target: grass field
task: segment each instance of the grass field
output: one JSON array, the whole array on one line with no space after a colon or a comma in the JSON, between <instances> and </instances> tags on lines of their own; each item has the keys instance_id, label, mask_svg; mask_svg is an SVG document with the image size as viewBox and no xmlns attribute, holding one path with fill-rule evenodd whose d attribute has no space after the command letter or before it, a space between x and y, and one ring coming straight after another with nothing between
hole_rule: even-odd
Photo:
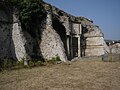
<instances>
[{"instance_id":1,"label":"grass field","mask_svg":"<svg viewBox=\"0 0 120 90\"><path fill-rule=\"evenodd\" d=\"M78 61L72 62L69 64L64 63L55 65L48 65L40 67L36 67L31 69L21 69L17 70L7 71L0 72L0 90L120 90L120 62L105 62L96 60L94 61L86 60L88 61Z\"/></svg>"}]
</instances>

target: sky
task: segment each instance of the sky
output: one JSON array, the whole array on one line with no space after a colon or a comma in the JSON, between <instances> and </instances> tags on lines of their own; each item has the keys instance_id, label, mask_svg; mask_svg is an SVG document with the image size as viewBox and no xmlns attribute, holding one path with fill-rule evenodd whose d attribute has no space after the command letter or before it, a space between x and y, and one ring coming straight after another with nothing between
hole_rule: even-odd
<instances>
[{"instance_id":1,"label":"sky","mask_svg":"<svg viewBox=\"0 0 120 90\"><path fill-rule=\"evenodd\" d=\"M93 20L94 22L94 24L98 25L103 33L104 33L104 38L107 39L116 40L120 40L120 0L43 0L46 2L61 9L70 14L76 16L82 16Z\"/></svg>"}]
</instances>

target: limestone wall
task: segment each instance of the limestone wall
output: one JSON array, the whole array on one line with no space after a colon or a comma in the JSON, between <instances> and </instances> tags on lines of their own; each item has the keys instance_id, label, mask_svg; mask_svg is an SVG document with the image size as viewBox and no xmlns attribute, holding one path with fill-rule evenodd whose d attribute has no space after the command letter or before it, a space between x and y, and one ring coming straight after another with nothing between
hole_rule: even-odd
<instances>
[{"instance_id":1,"label":"limestone wall","mask_svg":"<svg viewBox=\"0 0 120 90\"><path fill-rule=\"evenodd\" d=\"M14 23L13 26L12 37L14 45L16 57L19 61L20 60L26 57L27 53L26 55L26 52L25 46L26 40L24 36L21 28L18 23Z\"/></svg>"},{"instance_id":2,"label":"limestone wall","mask_svg":"<svg viewBox=\"0 0 120 90\"><path fill-rule=\"evenodd\" d=\"M78 23L72 23L72 31L70 31L74 34L81 34L81 30L79 29L81 29L81 25Z\"/></svg>"},{"instance_id":3,"label":"limestone wall","mask_svg":"<svg viewBox=\"0 0 120 90\"><path fill-rule=\"evenodd\" d=\"M99 56L104 54L105 53L104 46L104 39L103 34L98 26L94 25L93 21L89 19L82 17L76 17L66 13L64 11L57 9L59 8L52 7L52 12L54 16L55 14L60 21L60 23L61 21L66 28L67 26L66 31L67 32L69 32L68 36L69 34L71 37L75 35L81 35L81 39L85 39L80 41L84 41L85 45L86 46L80 48L85 48L85 56ZM65 19L68 17L68 20ZM72 48L71 45L70 48ZM85 29L82 28L84 27ZM73 42L74 44L74 41Z\"/></svg>"},{"instance_id":4,"label":"limestone wall","mask_svg":"<svg viewBox=\"0 0 120 90\"><path fill-rule=\"evenodd\" d=\"M8 22L9 20L8 21L8 16L6 15L7 13L3 10L5 9L0 8L0 21Z\"/></svg>"},{"instance_id":5,"label":"limestone wall","mask_svg":"<svg viewBox=\"0 0 120 90\"><path fill-rule=\"evenodd\" d=\"M92 45L92 47L88 46L87 47L85 51L85 56L99 56L104 54L104 51L103 46L97 46L93 47Z\"/></svg>"},{"instance_id":6,"label":"limestone wall","mask_svg":"<svg viewBox=\"0 0 120 90\"><path fill-rule=\"evenodd\" d=\"M104 40L103 35L100 29L98 28L100 27L95 26L91 25L93 26L88 26L86 27L88 31L86 31L88 32L83 35L86 37L86 45L85 56L99 56L105 54L104 44Z\"/></svg>"},{"instance_id":7,"label":"limestone wall","mask_svg":"<svg viewBox=\"0 0 120 90\"><path fill-rule=\"evenodd\" d=\"M106 54L110 53L110 49L108 45L107 45L105 41L104 42L104 50L105 54Z\"/></svg>"},{"instance_id":8,"label":"limestone wall","mask_svg":"<svg viewBox=\"0 0 120 90\"><path fill-rule=\"evenodd\" d=\"M88 37L86 40L86 44L89 45L99 46L103 46L104 44L103 40L104 42L104 38L102 37Z\"/></svg>"},{"instance_id":9,"label":"limestone wall","mask_svg":"<svg viewBox=\"0 0 120 90\"><path fill-rule=\"evenodd\" d=\"M65 16L61 16L60 18L60 22L62 22L66 30L66 35L70 35L71 29L69 18Z\"/></svg>"},{"instance_id":10,"label":"limestone wall","mask_svg":"<svg viewBox=\"0 0 120 90\"><path fill-rule=\"evenodd\" d=\"M120 54L120 43L116 43L114 44L109 46L110 50L111 48L111 53L114 54Z\"/></svg>"},{"instance_id":11,"label":"limestone wall","mask_svg":"<svg viewBox=\"0 0 120 90\"><path fill-rule=\"evenodd\" d=\"M41 56L46 59L52 59L50 58L55 57L58 55L62 61L66 61L67 60L67 56L68 52L72 57L72 43L74 43L74 41L72 41L73 36L77 36L79 35L78 41L79 41L78 45L80 46L76 48L79 48L79 55L80 57L80 49L83 47L80 45L82 40L83 41L84 41L83 45L85 50L85 56L99 56L104 54L105 52L104 45L104 41L103 34L99 28L98 26L94 25L92 20L82 17L76 17L69 14L55 7L48 5L46 6L50 8L46 10L47 13L47 17L43 17L45 18L40 25L39 23L40 27L38 31L35 31L36 37L37 38L33 38L29 32L22 30L21 26L21 22L19 20L19 15L20 14L16 13L16 9L14 10L9 10L8 6L6 9L1 8L1 5L0 8L0 58L11 57L11 58L19 60L24 59L29 59L33 56ZM8 12L10 11L14 11L12 13ZM57 23L53 25L53 23ZM14 8L9 8L11 9L13 9Z\"/></svg>"},{"instance_id":12,"label":"limestone wall","mask_svg":"<svg viewBox=\"0 0 120 90\"><path fill-rule=\"evenodd\" d=\"M95 37L91 38L87 38L86 44L85 55L86 56L99 56L105 54L103 40L104 40L103 37Z\"/></svg>"},{"instance_id":13,"label":"limestone wall","mask_svg":"<svg viewBox=\"0 0 120 90\"><path fill-rule=\"evenodd\" d=\"M25 59L28 57L29 57L34 54L33 49L33 48L35 44L34 39L26 32L22 30L18 15L16 15L16 10L13 10L13 11L11 14L8 8L5 9L5 6L4 6L0 8L0 59L10 58L18 60ZM12 11L12 7L10 10Z\"/></svg>"},{"instance_id":14,"label":"limestone wall","mask_svg":"<svg viewBox=\"0 0 120 90\"><path fill-rule=\"evenodd\" d=\"M11 51L10 50L12 41L11 40L12 34L11 36L12 25L9 20L9 16L10 17L8 13L6 12L5 11L4 7L2 7L1 3L0 5L0 58L7 58L11 56Z\"/></svg>"},{"instance_id":15,"label":"limestone wall","mask_svg":"<svg viewBox=\"0 0 120 90\"><path fill-rule=\"evenodd\" d=\"M67 60L64 47L63 43L59 35L58 34L52 27L51 15L49 13L47 16L46 22L46 26L44 30L42 31L41 42L40 44L41 52L44 58L49 60L50 59L57 56L58 55L62 61L66 61Z\"/></svg>"},{"instance_id":16,"label":"limestone wall","mask_svg":"<svg viewBox=\"0 0 120 90\"><path fill-rule=\"evenodd\" d=\"M14 47L15 56L17 60L22 60L22 59L26 60L27 59L31 59L32 55L34 57L35 56L39 56L40 54L36 52L37 50L36 49L40 50L39 49L39 47L38 49L36 42L37 44L37 40L33 39L32 37L27 31L23 30L22 30L20 21L19 20L18 16L14 13L13 16L13 23L12 34L12 38L14 46L11 47L13 48Z\"/></svg>"},{"instance_id":17,"label":"limestone wall","mask_svg":"<svg viewBox=\"0 0 120 90\"><path fill-rule=\"evenodd\" d=\"M10 49L10 43L11 39L10 36L11 38L10 34L10 30L9 32L10 28L10 24L6 23L0 22L0 58L6 58L8 56L9 58L8 54L9 56L10 51L9 47Z\"/></svg>"}]
</instances>

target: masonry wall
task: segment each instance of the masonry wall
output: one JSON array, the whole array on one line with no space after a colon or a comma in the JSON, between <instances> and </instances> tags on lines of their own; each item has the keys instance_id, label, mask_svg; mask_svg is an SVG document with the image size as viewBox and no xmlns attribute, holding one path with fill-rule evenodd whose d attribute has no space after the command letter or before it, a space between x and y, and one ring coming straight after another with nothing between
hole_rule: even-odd
<instances>
[{"instance_id":1,"label":"masonry wall","mask_svg":"<svg viewBox=\"0 0 120 90\"><path fill-rule=\"evenodd\" d=\"M8 31L10 28L10 24L6 23L0 22L0 58L4 58L8 56L9 56L10 52L9 47L10 49L10 45L11 37L10 39L11 35L10 37L10 31Z\"/></svg>"},{"instance_id":2,"label":"masonry wall","mask_svg":"<svg viewBox=\"0 0 120 90\"><path fill-rule=\"evenodd\" d=\"M19 60L29 60L36 57L36 58L41 57L39 45L37 44L38 42L37 36L36 38L33 38L26 30L22 30L21 26L21 22L19 20L18 14L17 16L15 11L13 14L13 23L12 34L12 38L14 46L15 51L15 55L18 61ZM38 32L37 34L39 34Z\"/></svg>"},{"instance_id":3,"label":"masonry wall","mask_svg":"<svg viewBox=\"0 0 120 90\"><path fill-rule=\"evenodd\" d=\"M59 56L62 61L66 61L67 59L65 52L64 44L63 43L61 39L59 33L58 35L57 31L54 30L52 26L52 18L51 14L47 14L46 23L46 25L42 32L41 41L40 46L42 55L45 59L49 59L48 60L53 58L54 57Z\"/></svg>"},{"instance_id":4,"label":"masonry wall","mask_svg":"<svg viewBox=\"0 0 120 90\"><path fill-rule=\"evenodd\" d=\"M103 35L99 28L100 27L94 26L90 26L92 27L86 28L88 29L87 33L84 34L84 35L86 38L86 48L85 52L86 56L100 56L104 54L105 53L104 48L104 40Z\"/></svg>"},{"instance_id":5,"label":"masonry wall","mask_svg":"<svg viewBox=\"0 0 120 90\"><path fill-rule=\"evenodd\" d=\"M31 56L37 56L36 54L37 54L37 53L33 51L38 51L34 49L38 49L39 51L39 48L35 48L38 46L36 44L37 40L33 39L29 33L23 30L22 31L20 20L19 22L19 17L17 13L16 14L16 9L13 10L13 8L8 8L8 6L6 7L5 5L1 5L0 10L0 59L4 59L9 58L17 60L22 60L31 59ZM39 55L41 54L38 54L38 57Z\"/></svg>"},{"instance_id":6,"label":"masonry wall","mask_svg":"<svg viewBox=\"0 0 120 90\"><path fill-rule=\"evenodd\" d=\"M94 22L83 17L75 17L64 12L54 7L52 7L52 10L47 10L47 17L45 17L43 21L41 21L38 31L35 31L36 36L35 38L28 32L24 30L23 31L21 27L21 23L19 20L19 15L16 11L16 9L14 10L12 10L14 8L9 8L11 9L12 13L8 12L10 11L6 6L6 9L4 9L5 7L2 8L0 8L0 58L12 58L17 60L21 60L23 59L25 60L30 59L33 57L43 57L44 59L48 59L48 60L54 57L59 56L62 61L67 61L68 57L70 58L72 55L72 43L74 43L74 41L72 41L73 36L76 36L79 42L78 43L78 57L80 57L82 48L85 48L84 49L85 55L83 56L99 56L104 54L105 53L104 48L104 40L103 35L98 26L96 26L92 23ZM85 43L85 47L81 47L81 43L84 38ZM57 20L58 22L55 21Z\"/></svg>"},{"instance_id":7,"label":"masonry wall","mask_svg":"<svg viewBox=\"0 0 120 90\"><path fill-rule=\"evenodd\" d=\"M10 50L12 43L12 33L11 35L12 26L11 21L8 19L11 17L7 11L5 13L5 9L4 6L1 5L0 8L0 58L7 58L11 57L11 50Z\"/></svg>"}]
</instances>

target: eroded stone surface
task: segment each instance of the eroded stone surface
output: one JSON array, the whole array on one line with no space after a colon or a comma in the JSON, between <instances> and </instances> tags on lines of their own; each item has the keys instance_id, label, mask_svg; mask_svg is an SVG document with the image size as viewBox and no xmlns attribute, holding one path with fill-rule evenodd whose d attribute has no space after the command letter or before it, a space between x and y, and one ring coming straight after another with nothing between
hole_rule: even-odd
<instances>
[{"instance_id":1,"label":"eroded stone surface","mask_svg":"<svg viewBox=\"0 0 120 90\"><path fill-rule=\"evenodd\" d=\"M41 52L44 58L47 59L51 59L53 57L60 56L60 58L62 61L66 61L67 59L65 53L63 42L61 41L60 37L57 33L52 27L52 23L51 14L48 14L47 17L47 21L46 19L47 23L46 21L46 26L42 33L40 46L41 50Z\"/></svg>"},{"instance_id":2,"label":"eroded stone surface","mask_svg":"<svg viewBox=\"0 0 120 90\"><path fill-rule=\"evenodd\" d=\"M120 54L120 43L116 43L108 47L111 49L111 53L114 54Z\"/></svg>"},{"instance_id":3,"label":"eroded stone surface","mask_svg":"<svg viewBox=\"0 0 120 90\"><path fill-rule=\"evenodd\" d=\"M34 56L41 56L46 59L50 59L53 57L59 56L62 61L67 61L68 57L70 59L77 57L88 56L99 56L105 54L105 52L109 52L109 50L104 47L107 47L104 41L104 36L99 27L95 25L94 24L92 20L82 17L76 17L69 14L55 7L43 2L43 5L46 10L47 14L43 21L39 24L40 26L39 30L34 33L38 37L34 38L26 31L22 30L19 18L18 19L19 15L18 13L15 13L19 11L15 9L10 11L13 11L13 13L6 14L3 9L0 9L0 54L0 58L11 56L13 58L18 60L30 58ZM12 18L7 16L10 15L12 16Z\"/></svg>"}]
</instances>

